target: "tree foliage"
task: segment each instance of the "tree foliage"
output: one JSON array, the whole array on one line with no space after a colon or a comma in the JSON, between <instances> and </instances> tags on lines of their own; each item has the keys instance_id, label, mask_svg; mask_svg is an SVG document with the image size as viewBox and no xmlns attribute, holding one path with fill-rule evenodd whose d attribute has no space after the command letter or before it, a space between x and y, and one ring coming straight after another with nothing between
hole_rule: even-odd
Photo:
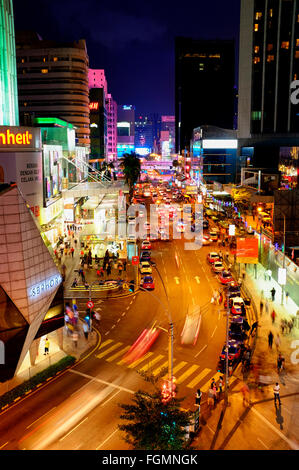
<instances>
[{"instance_id":1,"label":"tree foliage","mask_svg":"<svg viewBox=\"0 0 299 470\"><path fill-rule=\"evenodd\" d=\"M185 439L186 432L185 427L190 425L191 413L181 410L180 405L182 399L173 398L168 402L164 404L162 401L161 391L156 389L153 393L140 390L135 393L132 400L133 404L119 404L124 412L119 418L130 423L119 425L119 429L125 432L124 440L137 450L175 450L186 449L188 445Z\"/></svg>"},{"instance_id":2,"label":"tree foliage","mask_svg":"<svg viewBox=\"0 0 299 470\"><path fill-rule=\"evenodd\" d=\"M134 185L138 180L140 176L141 168L140 160L136 154L132 152L129 154L124 154L120 161L120 167L122 170L124 174L126 183L129 185L130 199L131 200L133 195L134 187Z\"/></svg>"}]
</instances>

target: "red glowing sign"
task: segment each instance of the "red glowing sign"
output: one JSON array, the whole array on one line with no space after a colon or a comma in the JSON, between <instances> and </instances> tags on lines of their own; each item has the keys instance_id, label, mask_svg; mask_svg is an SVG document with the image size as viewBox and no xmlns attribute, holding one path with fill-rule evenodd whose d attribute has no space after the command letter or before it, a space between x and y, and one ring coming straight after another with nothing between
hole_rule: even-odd
<instances>
[{"instance_id":1,"label":"red glowing sign","mask_svg":"<svg viewBox=\"0 0 299 470\"><path fill-rule=\"evenodd\" d=\"M89 106L90 110L98 110L99 108L99 103L97 102L90 102Z\"/></svg>"}]
</instances>

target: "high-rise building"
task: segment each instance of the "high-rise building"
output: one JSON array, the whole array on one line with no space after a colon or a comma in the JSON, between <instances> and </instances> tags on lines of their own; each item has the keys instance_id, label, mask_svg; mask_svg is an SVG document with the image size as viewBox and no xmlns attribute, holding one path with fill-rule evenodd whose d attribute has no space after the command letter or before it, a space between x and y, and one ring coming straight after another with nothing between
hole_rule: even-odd
<instances>
[{"instance_id":1,"label":"high-rise building","mask_svg":"<svg viewBox=\"0 0 299 470\"><path fill-rule=\"evenodd\" d=\"M106 102L104 88L91 88L90 91L90 163L99 163L100 160L105 160L107 153L107 119Z\"/></svg>"},{"instance_id":2,"label":"high-rise building","mask_svg":"<svg viewBox=\"0 0 299 470\"><path fill-rule=\"evenodd\" d=\"M117 103L113 99L112 94L107 94L106 102L107 116L107 155L108 161L116 160L117 155Z\"/></svg>"},{"instance_id":3,"label":"high-rise building","mask_svg":"<svg viewBox=\"0 0 299 470\"><path fill-rule=\"evenodd\" d=\"M161 116L161 136L160 141L163 142L169 142L166 144L164 144L164 153L166 152L167 156L175 153L175 116ZM168 138L162 139L163 135L168 135ZM162 149L161 147L162 154L163 156L163 144L161 144Z\"/></svg>"},{"instance_id":4,"label":"high-rise building","mask_svg":"<svg viewBox=\"0 0 299 470\"><path fill-rule=\"evenodd\" d=\"M135 118L135 151L140 155L147 155L151 153L153 149L154 143L154 128L153 121L150 115L145 115L140 113L136 113Z\"/></svg>"},{"instance_id":5,"label":"high-rise building","mask_svg":"<svg viewBox=\"0 0 299 470\"><path fill-rule=\"evenodd\" d=\"M176 129L176 152L181 152L186 148L190 148L190 142L192 138L193 129L203 125L211 125L229 129L233 129L234 121L234 85L235 73L234 69L235 49L234 40L206 40L178 37L175 41L175 107Z\"/></svg>"},{"instance_id":6,"label":"high-rise building","mask_svg":"<svg viewBox=\"0 0 299 470\"><path fill-rule=\"evenodd\" d=\"M16 45L19 99L20 120L23 125L30 125L35 117L55 117L71 123L75 126L77 138L79 145L88 147L90 143L88 72L89 59L88 58L85 40L81 40L67 43L44 40L35 32L16 32Z\"/></svg>"},{"instance_id":7,"label":"high-rise building","mask_svg":"<svg viewBox=\"0 0 299 470\"><path fill-rule=\"evenodd\" d=\"M135 148L135 106L131 105L118 105L117 110L117 156L121 158L124 153L129 153L134 152Z\"/></svg>"},{"instance_id":8,"label":"high-rise building","mask_svg":"<svg viewBox=\"0 0 299 470\"><path fill-rule=\"evenodd\" d=\"M106 96L108 93L108 89L107 82L104 69L90 69L89 67L88 75L89 89L94 88L103 88Z\"/></svg>"},{"instance_id":9,"label":"high-rise building","mask_svg":"<svg viewBox=\"0 0 299 470\"><path fill-rule=\"evenodd\" d=\"M16 55L13 10L12 0L0 0L0 125L15 126L19 125L18 98L17 87Z\"/></svg>"},{"instance_id":10,"label":"high-rise building","mask_svg":"<svg viewBox=\"0 0 299 470\"><path fill-rule=\"evenodd\" d=\"M299 104L291 96L298 86L296 82L299 78L299 2L295 0L241 0L240 25L239 69L238 114L238 131L241 165L250 164L257 167L280 169L282 173L282 185L288 189L297 186L299 170L298 160L299 144Z\"/></svg>"}]
</instances>

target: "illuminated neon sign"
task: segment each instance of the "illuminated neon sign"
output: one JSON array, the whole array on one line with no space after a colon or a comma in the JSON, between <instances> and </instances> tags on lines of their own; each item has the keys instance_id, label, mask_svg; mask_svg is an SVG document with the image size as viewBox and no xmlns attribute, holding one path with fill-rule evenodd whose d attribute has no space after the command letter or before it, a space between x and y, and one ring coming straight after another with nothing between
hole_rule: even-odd
<instances>
[{"instance_id":1,"label":"illuminated neon sign","mask_svg":"<svg viewBox=\"0 0 299 470\"><path fill-rule=\"evenodd\" d=\"M99 106L99 102L90 102L89 106L90 110L98 110Z\"/></svg>"},{"instance_id":2,"label":"illuminated neon sign","mask_svg":"<svg viewBox=\"0 0 299 470\"><path fill-rule=\"evenodd\" d=\"M62 279L61 275L57 275L53 276L31 287L29 294L30 297L34 297L35 298L42 294L44 292L49 291L53 289L61 283Z\"/></svg>"},{"instance_id":3,"label":"illuminated neon sign","mask_svg":"<svg viewBox=\"0 0 299 470\"><path fill-rule=\"evenodd\" d=\"M24 133L19 132L15 134L8 129L4 132L0 132L0 144L3 145L30 145L32 140L32 135L29 131L23 132Z\"/></svg>"}]
</instances>

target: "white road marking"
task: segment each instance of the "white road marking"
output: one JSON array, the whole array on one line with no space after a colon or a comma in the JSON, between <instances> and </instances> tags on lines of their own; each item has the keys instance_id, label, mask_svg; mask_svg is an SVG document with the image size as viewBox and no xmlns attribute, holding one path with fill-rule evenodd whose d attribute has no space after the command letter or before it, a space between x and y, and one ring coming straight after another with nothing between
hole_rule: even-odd
<instances>
[{"instance_id":1,"label":"white road marking","mask_svg":"<svg viewBox=\"0 0 299 470\"><path fill-rule=\"evenodd\" d=\"M198 284L200 283L200 278L197 276L195 276L195 279Z\"/></svg>"},{"instance_id":2,"label":"white road marking","mask_svg":"<svg viewBox=\"0 0 299 470\"><path fill-rule=\"evenodd\" d=\"M111 397L99 406L103 407L104 406L119 393L120 393L120 390L119 390L114 393L116 394L111 395Z\"/></svg>"},{"instance_id":3,"label":"white road marking","mask_svg":"<svg viewBox=\"0 0 299 470\"><path fill-rule=\"evenodd\" d=\"M194 356L196 357L202 352L204 352L202 351L206 349L208 345L207 344Z\"/></svg>"},{"instance_id":4,"label":"white road marking","mask_svg":"<svg viewBox=\"0 0 299 470\"><path fill-rule=\"evenodd\" d=\"M257 415L259 416L262 421L266 424L282 439L287 442L291 449L295 450L299 450L299 445L289 439L274 426L260 413L253 407L250 409Z\"/></svg>"},{"instance_id":5,"label":"white road marking","mask_svg":"<svg viewBox=\"0 0 299 470\"><path fill-rule=\"evenodd\" d=\"M27 430L29 428L39 420L45 416L57 407L53 407L52 409L47 412L43 415L41 416L36 420L26 427Z\"/></svg>"},{"instance_id":6,"label":"white road marking","mask_svg":"<svg viewBox=\"0 0 299 470\"><path fill-rule=\"evenodd\" d=\"M7 445L9 441L8 441L0 447L0 449L1 449Z\"/></svg>"},{"instance_id":7,"label":"white road marking","mask_svg":"<svg viewBox=\"0 0 299 470\"><path fill-rule=\"evenodd\" d=\"M118 429L117 429L109 435L107 439L100 444L96 449L97 450L105 444L117 431L118 433Z\"/></svg>"},{"instance_id":8,"label":"white road marking","mask_svg":"<svg viewBox=\"0 0 299 470\"><path fill-rule=\"evenodd\" d=\"M257 438L257 439L265 448L269 450L269 446L268 448L266 445L261 439Z\"/></svg>"},{"instance_id":9,"label":"white road marking","mask_svg":"<svg viewBox=\"0 0 299 470\"><path fill-rule=\"evenodd\" d=\"M76 426L64 436L63 437L59 439L59 442L63 440L76 429L85 421L89 418L87 417L84 419Z\"/></svg>"},{"instance_id":10,"label":"white road marking","mask_svg":"<svg viewBox=\"0 0 299 470\"><path fill-rule=\"evenodd\" d=\"M106 385L119 389L120 391L124 391L128 393L132 394L136 393L134 391L118 385L110 382L105 381L81 372L73 370L74 369L69 369L68 372L77 374L90 379L91 380L96 381L105 385Z\"/></svg>"},{"instance_id":11,"label":"white road marking","mask_svg":"<svg viewBox=\"0 0 299 470\"><path fill-rule=\"evenodd\" d=\"M217 328L217 326L216 326L211 336L211 339L213 337Z\"/></svg>"}]
</instances>

